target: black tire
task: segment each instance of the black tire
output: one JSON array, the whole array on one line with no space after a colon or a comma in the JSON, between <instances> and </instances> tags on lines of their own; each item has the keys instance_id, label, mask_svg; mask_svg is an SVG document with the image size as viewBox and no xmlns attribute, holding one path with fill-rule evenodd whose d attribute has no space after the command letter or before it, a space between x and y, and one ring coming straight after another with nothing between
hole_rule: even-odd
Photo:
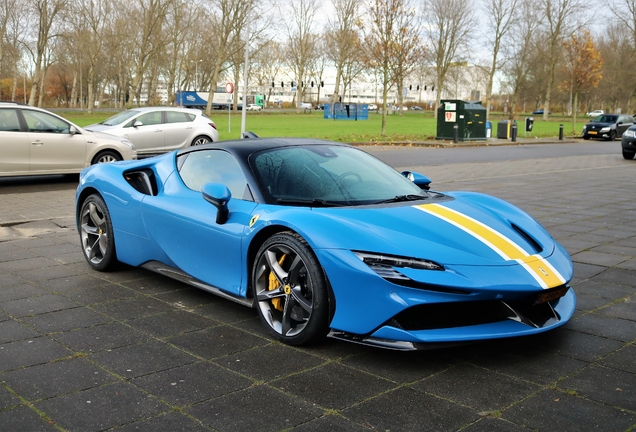
<instances>
[{"instance_id":1,"label":"black tire","mask_svg":"<svg viewBox=\"0 0 636 432\"><path fill-rule=\"evenodd\" d=\"M87 262L94 270L101 271L105 271L112 268L117 262L115 250L115 243L112 224L108 209L102 197L97 194L92 194L83 203L81 209L79 219L79 230L83 254Z\"/></svg>"},{"instance_id":2,"label":"black tire","mask_svg":"<svg viewBox=\"0 0 636 432\"><path fill-rule=\"evenodd\" d=\"M191 146L195 146L207 144L207 143L211 142L210 138L206 136L198 136L192 141Z\"/></svg>"},{"instance_id":3,"label":"black tire","mask_svg":"<svg viewBox=\"0 0 636 432\"><path fill-rule=\"evenodd\" d=\"M610 131L609 137L609 141L615 141L616 137L617 136L616 131L612 130L613 131Z\"/></svg>"},{"instance_id":4,"label":"black tire","mask_svg":"<svg viewBox=\"0 0 636 432\"><path fill-rule=\"evenodd\" d=\"M589 140L590 138L590 136L588 135L584 135L583 138L585 140Z\"/></svg>"},{"instance_id":5,"label":"black tire","mask_svg":"<svg viewBox=\"0 0 636 432\"><path fill-rule=\"evenodd\" d=\"M272 236L262 245L257 253L251 275L252 288L258 313L264 325L277 340L290 345L305 345L315 343L324 339L329 330L330 310L330 289L323 271L314 253L304 239L292 232L284 232Z\"/></svg>"},{"instance_id":6,"label":"black tire","mask_svg":"<svg viewBox=\"0 0 636 432\"><path fill-rule=\"evenodd\" d=\"M624 159L628 160L632 160L634 158L635 154L634 152L630 152L623 149L622 152L622 156L623 154Z\"/></svg>"},{"instance_id":7,"label":"black tire","mask_svg":"<svg viewBox=\"0 0 636 432\"><path fill-rule=\"evenodd\" d=\"M122 157L117 153L113 151L107 150L108 151L103 151L97 154L93 159L92 164L105 163L120 161L122 160Z\"/></svg>"}]
</instances>

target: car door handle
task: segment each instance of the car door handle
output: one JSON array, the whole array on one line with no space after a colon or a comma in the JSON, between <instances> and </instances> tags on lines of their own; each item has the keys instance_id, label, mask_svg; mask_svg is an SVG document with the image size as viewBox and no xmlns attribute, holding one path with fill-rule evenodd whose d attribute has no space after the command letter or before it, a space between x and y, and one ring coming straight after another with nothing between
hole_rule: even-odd
<instances>
[{"instance_id":1,"label":"car door handle","mask_svg":"<svg viewBox=\"0 0 636 432\"><path fill-rule=\"evenodd\" d=\"M155 132L162 132L162 129L156 129Z\"/></svg>"},{"instance_id":2,"label":"car door handle","mask_svg":"<svg viewBox=\"0 0 636 432\"><path fill-rule=\"evenodd\" d=\"M40 141L35 141L30 144L37 146L42 146L44 143Z\"/></svg>"}]
</instances>

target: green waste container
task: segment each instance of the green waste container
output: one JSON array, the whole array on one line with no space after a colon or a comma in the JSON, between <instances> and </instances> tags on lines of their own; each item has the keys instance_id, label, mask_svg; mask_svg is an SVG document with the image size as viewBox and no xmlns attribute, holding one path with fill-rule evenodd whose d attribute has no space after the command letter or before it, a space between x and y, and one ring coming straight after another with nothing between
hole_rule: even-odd
<instances>
[{"instance_id":1,"label":"green waste container","mask_svg":"<svg viewBox=\"0 0 636 432\"><path fill-rule=\"evenodd\" d=\"M459 100L442 100L438 109L437 126L437 130L436 139L447 139L451 140L454 138L453 131L455 125L458 124L458 140L463 141L486 140L486 108L482 106L480 101L470 102Z\"/></svg>"}]
</instances>

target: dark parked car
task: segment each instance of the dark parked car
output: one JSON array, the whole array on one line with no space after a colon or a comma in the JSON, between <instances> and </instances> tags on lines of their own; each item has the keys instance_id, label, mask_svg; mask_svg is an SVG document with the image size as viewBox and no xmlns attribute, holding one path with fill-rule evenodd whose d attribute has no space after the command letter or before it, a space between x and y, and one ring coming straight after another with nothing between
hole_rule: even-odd
<instances>
[{"instance_id":1,"label":"dark parked car","mask_svg":"<svg viewBox=\"0 0 636 432\"><path fill-rule=\"evenodd\" d=\"M634 120L632 116L628 115L614 114L603 114L593 119L583 127L582 134L583 139L587 140L591 138L598 138L613 141L624 133L628 128L634 124Z\"/></svg>"},{"instance_id":2,"label":"dark parked car","mask_svg":"<svg viewBox=\"0 0 636 432\"><path fill-rule=\"evenodd\" d=\"M636 125L633 125L624 132L622 136L622 154L624 158L629 160L633 159L636 153Z\"/></svg>"},{"instance_id":3,"label":"dark parked car","mask_svg":"<svg viewBox=\"0 0 636 432\"><path fill-rule=\"evenodd\" d=\"M544 109L539 109L534 111L533 110L532 114L539 115L543 115L544 113ZM547 113L550 114L551 114L551 110Z\"/></svg>"}]
</instances>

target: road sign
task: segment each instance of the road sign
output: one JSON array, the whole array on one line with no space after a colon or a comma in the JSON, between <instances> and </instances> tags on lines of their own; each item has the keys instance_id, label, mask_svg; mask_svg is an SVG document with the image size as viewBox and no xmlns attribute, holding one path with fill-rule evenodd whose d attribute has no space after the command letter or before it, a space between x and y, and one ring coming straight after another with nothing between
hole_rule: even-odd
<instances>
[{"instance_id":1,"label":"road sign","mask_svg":"<svg viewBox=\"0 0 636 432\"><path fill-rule=\"evenodd\" d=\"M226 93L231 94L232 94L234 90L234 86L231 82L227 82L225 87Z\"/></svg>"}]
</instances>

